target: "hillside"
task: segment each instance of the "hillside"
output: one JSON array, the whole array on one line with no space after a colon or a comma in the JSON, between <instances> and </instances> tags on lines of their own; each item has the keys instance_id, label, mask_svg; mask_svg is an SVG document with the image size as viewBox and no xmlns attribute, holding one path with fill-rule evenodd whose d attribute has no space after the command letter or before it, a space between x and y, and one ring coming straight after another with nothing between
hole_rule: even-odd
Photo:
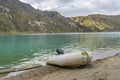
<instances>
[{"instance_id":1,"label":"hillside","mask_svg":"<svg viewBox=\"0 0 120 80\"><path fill-rule=\"evenodd\" d=\"M69 32L93 32L110 31L120 31L120 15L116 16L115 16L96 14L85 16L81 16L69 18L67 18L63 16L59 13L55 11L43 11L35 9L28 4L21 2L18 0L0 0L0 33L52 33Z\"/></svg>"},{"instance_id":2,"label":"hillside","mask_svg":"<svg viewBox=\"0 0 120 80\"><path fill-rule=\"evenodd\" d=\"M66 18L57 12L55 11L45 11L37 10L32 7L28 4L23 3L18 0L0 0L0 33L8 33L25 32L29 33L34 32L42 33L49 32L72 32L81 31L81 30L75 23L75 22L68 18Z\"/></svg>"},{"instance_id":3,"label":"hillside","mask_svg":"<svg viewBox=\"0 0 120 80\"><path fill-rule=\"evenodd\" d=\"M74 20L77 24L84 26L83 29L86 31L120 31L120 15L113 16L111 15L112 16L108 15L94 14L93 15L83 16L73 17L70 19Z\"/></svg>"}]
</instances>

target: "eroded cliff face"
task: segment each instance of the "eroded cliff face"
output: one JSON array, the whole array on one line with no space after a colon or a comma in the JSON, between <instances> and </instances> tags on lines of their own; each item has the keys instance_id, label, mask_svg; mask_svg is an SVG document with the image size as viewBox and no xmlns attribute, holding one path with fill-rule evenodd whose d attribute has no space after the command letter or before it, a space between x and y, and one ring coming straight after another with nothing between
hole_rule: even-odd
<instances>
[{"instance_id":1,"label":"eroded cliff face","mask_svg":"<svg viewBox=\"0 0 120 80\"><path fill-rule=\"evenodd\" d=\"M109 15L95 14L91 15L85 16L72 17L71 19L72 19L77 23L80 25L84 26L84 28L83 26L84 30L93 31L120 31L120 16L118 15L114 16L110 15L112 16Z\"/></svg>"},{"instance_id":2,"label":"eroded cliff face","mask_svg":"<svg viewBox=\"0 0 120 80\"><path fill-rule=\"evenodd\" d=\"M81 16L77 17L67 18L63 16L59 13L55 11L43 11L35 9L28 4L21 2L18 0L0 0L0 33L12 33L21 32L34 33L50 33L55 32L53 33L66 32L90 32L107 31L120 31L120 16L112 16L96 14L95 15Z\"/></svg>"},{"instance_id":3,"label":"eroded cliff face","mask_svg":"<svg viewBox=\"0 0 120 80\"><path fill-rule=\"evenodd\" d=\"M37 10L32 7L28 4L23 3L18 0L0 0L0 32L76 32L80 31L79 26L73 21L69 18L70 19L67 19L63 16L57 12L55 11L45 11Z\"/></svg>"}]
</instances>

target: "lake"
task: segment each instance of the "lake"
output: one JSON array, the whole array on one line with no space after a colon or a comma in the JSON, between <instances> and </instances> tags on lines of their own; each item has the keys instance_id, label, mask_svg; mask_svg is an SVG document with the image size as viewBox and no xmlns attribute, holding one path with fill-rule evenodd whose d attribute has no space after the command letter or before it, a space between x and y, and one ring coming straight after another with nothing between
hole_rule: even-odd
<instances>
[{"instance_id":1,"label":"lake","mask_svg":"<svg viewBox=\"0 0 120 80\"><path fill-rule=\"evenodd\" d=\"M93 55L93 60L94 60L110 56L114 55L118 53L120 53L120 32L103 32L99 33L60 33L52 34L54 33L48 34L47 33L41 34L23 34L13 35L1 34L0 37L0 68L10 67L13 66L18 65L24 63L31 62L35 63L41 61L45 59L50 55L52 55L56 54L55 50L58 48L62 48L63 49L65 54L68 54L72 52L86 51L90 51Z\"/></svg>"}]
</instances>

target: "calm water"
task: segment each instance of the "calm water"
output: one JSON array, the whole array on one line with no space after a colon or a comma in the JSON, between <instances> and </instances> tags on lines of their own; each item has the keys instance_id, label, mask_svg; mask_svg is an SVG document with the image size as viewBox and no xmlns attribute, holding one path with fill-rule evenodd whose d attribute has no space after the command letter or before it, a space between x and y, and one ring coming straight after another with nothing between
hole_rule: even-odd
<instances>
[{"instance_id":1,"label":"calm water","mask_svg":"<svg viewBox=\"0 0 120 80\"><path fill-rule=\"evenodd\" d=\"M39 61L43 60L50 55L52 55L56 53L55 50L57 48L61 48L63 49L65 53L69 53L74 52L87 50L92 52L94 57L94 60L99 58L103 58L109 56L111 56L115 54L120 52L120 34L119 32L115 32L113 33L81 33L57 34L38 34L20 35L0 35L0 67L7 67L19 64L23 62L28 62L26 61L33 62Z\"/></svg>"}]
</instances>

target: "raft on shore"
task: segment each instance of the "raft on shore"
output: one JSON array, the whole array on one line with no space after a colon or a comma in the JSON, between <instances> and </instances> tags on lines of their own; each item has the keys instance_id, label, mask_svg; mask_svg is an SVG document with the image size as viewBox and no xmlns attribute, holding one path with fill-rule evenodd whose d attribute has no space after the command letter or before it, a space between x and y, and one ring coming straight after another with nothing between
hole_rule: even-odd
<instances>
[{"instance_id":1,"label":"raft on shore","mask_svg":"<svg viewBox=\"0 0 120 80\"><path fill-rule=\"evenodd\" d=\"M82 65L90 64L91 60L92 60L92 56L91 53L85 51L83 52L72 53L68 54L56 55L50 57L46 60L47 62L47 64L55 65L60 66L67 66L74 67L75 66L76 67Z\"/></svg>"}]
</instances>

